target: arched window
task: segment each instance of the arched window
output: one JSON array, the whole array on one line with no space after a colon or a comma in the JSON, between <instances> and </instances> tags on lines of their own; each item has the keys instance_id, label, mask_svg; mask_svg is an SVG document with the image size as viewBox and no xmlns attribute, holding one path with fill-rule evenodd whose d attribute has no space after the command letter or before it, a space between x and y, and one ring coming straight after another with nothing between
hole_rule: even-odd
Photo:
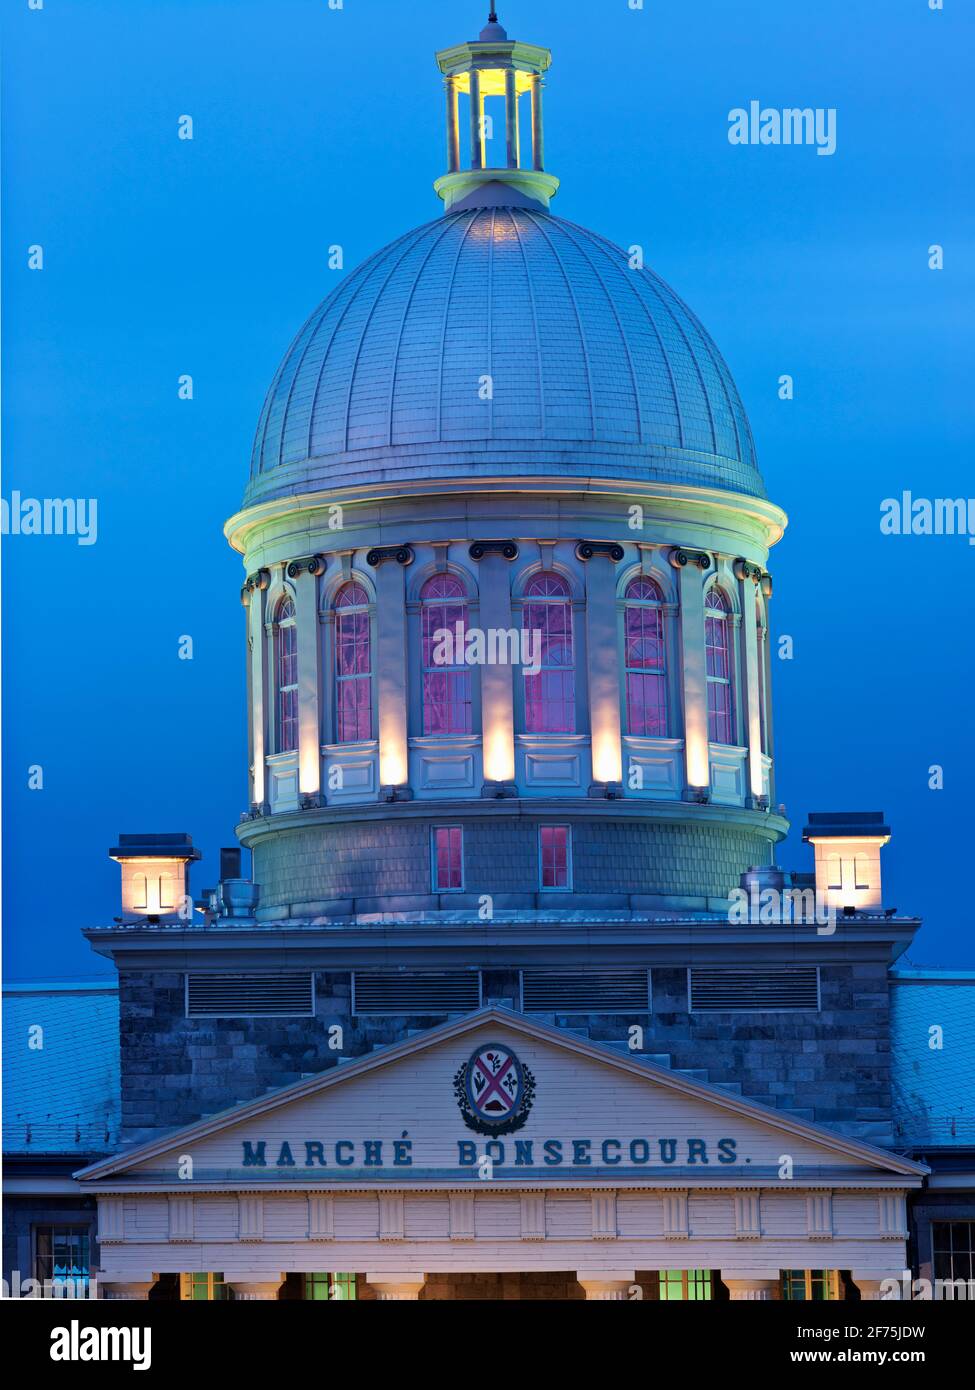
<instances>
[{"instance_id":1,"label":"arched window","mask_svg":"<svg viewBox=\"0 0 975 1390\"><path fill-rule=\"evenodd\" d=\"M470 733L472 728L471 711L471 671L464 663L467 620L467 597L461 581L450 573L440 573L428 580L421 591L421 637L423 733L436 735Z\"/></svg>"},{"instance_id":2,"label":"arched window","mask_svg":"<svg viewBox=\"0 0 975 1390\"><path fill-rule=\"evenodd\" d=\"M530 649L533 653L537 650L540 669L537 674L525 674L525 727L527 732L558 733L575 731L575 693L571 598L568 583L559 575L550 570L534 574L526 587L522 626L529 634Z\"/></svg>"},{"instance_id":3,"label":"arched window","mask_svg":"<svg viewBox=\"0 0 975 1390\"><path fill-rule=\"evenodd\" d=\"M367 593L361 584L353 581L342 585L335 598L335 684L336 742L341 743L370 739L372 735L372 676L369 602Z\"/></svg>"},{"instance_id":4,"label":"arched window","mask_svg":"<svg viewBox=\"0 0 975 1390\"><path fill-rule=\"evenodd\" d=\"M627 731L631 734L655 737L666 737L668 724L665 655L663 595L657 583L648 577L635 577L628 585L625 593L624 632L626 688Z\"/></svg>"},{"instance_id":5,"label":"arched window","mask_svg":"<svg viewBox=\"0 0 975 1390\"><path fill-rule=\"evenodd\" d=\"M274 628L275 655L276 707L276 752L287 752L297 749L298 719L297 638L295 604L289 596L280 601L277 609Z\"/></svg>"},{"instance_id":6,"label":"arched window","mask_svg":"<svg viewBox=\"0 0 975 1390\"><path fill-rule=\"evenodd\" d=\"M722 591L713 585L708 591L705 600L705 636L707 671L707 701L709 738L712 742L735 744L735 721L731 629L732 625L730 604Z\"/></svg>"}]
</instances>

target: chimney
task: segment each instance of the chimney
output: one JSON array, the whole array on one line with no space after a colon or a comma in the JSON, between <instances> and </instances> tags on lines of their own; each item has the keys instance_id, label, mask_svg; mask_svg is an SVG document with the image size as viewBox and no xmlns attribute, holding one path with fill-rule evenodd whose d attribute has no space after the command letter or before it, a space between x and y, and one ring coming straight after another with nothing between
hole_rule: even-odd
<instances>
[{"instance_id":1,"label":"chimney","mask_svg":"<svg viewBox=\"0 0 975 1390\"><path fill-rule=\"evenodd\" d=\"M154 920L171 922L181 920L192 921L193 904L189 894L189 867L192 862L201 858L201 852L193 847L191 835L183 833L119 834L118 844L109 850L109 855L121 865L122 879L122 920L128 922Z\"/></svg>"},{"instance_id":2,"label":"chimney","mask_svg":"<svg viewBox=\"0 0 975 1390\"><path fill-rule=\"evenodd\" d=\"M241 878L241 847L222 847L220 851L220 880Z\"/></svg>"},{"instance_id":3,"label":"chimney","mask_svg":"<svg viewBox=\"0 0 975 1390\"><path fill-rule=\"evenodd\" d=\"M882 812L835 812L831 813L810 813L803 834L803 841L815 847L815 875L817 899L835 909L879 910L883 907L880 850L889 841L891 832Z\"/></svg>"}]
</instances>

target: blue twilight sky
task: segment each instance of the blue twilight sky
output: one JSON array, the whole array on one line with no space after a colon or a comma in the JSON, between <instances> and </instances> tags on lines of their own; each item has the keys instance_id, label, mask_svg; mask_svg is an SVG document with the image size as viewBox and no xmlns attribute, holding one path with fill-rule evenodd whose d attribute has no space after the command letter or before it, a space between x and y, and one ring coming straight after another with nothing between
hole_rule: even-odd
<instances>
[{"instance_id":1,"label":"blue twilight sky","mask_svg":"<svg viewBox=\"0 0 975 1390\"><path fill-rule=\"evenodd\" d=\"M220 529L241 498L261 398L294 331L337 281L326 248L341 242L348 268L403 231L440 213L430 182L443 171L442 90L433 50L476 35L487 14L484 0L343 0L101 0L3 0L4 495L97 497L98 543L85 547L66 537L7 537L3 544L4 935L8 975L70 976L104 971L78 933L118 911L118 868L105 855L119 831L188 830L205 852L193 886L209 884L246 800L242 572ZM975 964L971 883L972 600L975 550L964 537L881 537L880 501L905 489L926 497L972 494L972 72L975 14L962 0L825 0L609 0L508 0L499 13L510 34L554 49L546 101L546 165L563 180L554 211L646 252L647 260L697 311L726 355L749 411L770 496L789 511L792 526L772 557L774 630L794 637L795 660L774 663L778 793L795 825L780 862L812 867L798 836L809 809L884 809L895 833L884 859L888 902L926 918L911 958L928 965ZM728 112L755 99L768 106L836 107L838 151L729 145ZM795 376L795 401L777 399L780 374ZM27 269L27 247L44 246L44 270ZM177 399L180 374L194 376L193 402ZM43 766L44 790L27 790L28 766ZM944 244L944 270L928 269L930 244ZM178 118L193 116L194 141L177 140ZM944 766L944 790L928 790L930 765ZM177 659L180 635L193 636L194 660Z\"/></svg>"}]
</instances>

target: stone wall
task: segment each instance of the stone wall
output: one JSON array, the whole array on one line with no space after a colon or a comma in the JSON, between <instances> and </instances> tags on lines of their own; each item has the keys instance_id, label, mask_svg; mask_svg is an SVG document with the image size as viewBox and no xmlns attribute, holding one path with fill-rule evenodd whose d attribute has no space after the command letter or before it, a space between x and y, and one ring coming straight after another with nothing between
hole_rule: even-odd
<instances>
[{"instance_id":1,"label":"stone wall","mask_svg":"<svg viewBox=\"0 0 975 1390\"><path fill-rule=\"evenodd\" d=\"M261 885L260 916L268 918L374 911L386 905L395 910L453 908L489 893L498 907L521 908L550 905L581 908L594 905L640 908L639 898L672 899L674 904L704 908L710 900L727 898L745 868L769 862L770 839L745 826L602 818L564 820L572 826L572 894L539 893L538 825L559 823L559 816L456 816L447 808L426 818L364 820L279 830L254 844L254 878ZM433 894L430 843L432 826L464 824L464 894Z\"/></svg>"},{"instance_id":2,"label":"stone wall","mask_svg":"<svg viewBox=\"0 0 975 1390\"><path fill-rule=\"evenodd\" d=\"M538 1015L541 1019L595 1040L623 1048L631 1023L645 1027L644 1052L713 1084L738 1084L744 1097L792 1111L831 1128L882 1143L891 1141L890 1060L886 966L881 962L822 965L820 1012L688 1013L685 970L674 967L652 967L653 1014ZM315 971L316 1017L196 1019L186 1018L183 973L122 971L120 977L122 1120L125 1136L173 1128L337 1064L338 1054L328 1048L328 1024L344 1025L345 1055L357 1056L443 1022L444 1015L353 1017L350 971ZM518 971L485 967L482 980L483 998L518 1008Z\"/></svg>"}]
</instances>

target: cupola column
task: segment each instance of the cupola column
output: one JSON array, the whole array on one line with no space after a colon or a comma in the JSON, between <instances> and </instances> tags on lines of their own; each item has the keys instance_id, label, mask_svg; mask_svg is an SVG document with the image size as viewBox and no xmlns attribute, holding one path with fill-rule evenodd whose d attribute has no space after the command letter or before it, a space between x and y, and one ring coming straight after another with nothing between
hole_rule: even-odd
<instances>
[{"instance_id":1,"label":"cupola column","mask_svg":"<svg viewBox=\"0 0 975 1390\"><path fill-rule=\"evenodd\" d=\"M321 788L321 712L320 708L318 576L324 571L324 564L318 556L288 565L288 574L295 584L298 694L298 755L299 797L311 799L311 804L317 803Z\"/></svg>"},{"instance_id":2,"label":"cupola column","mask_svg":"<svg viewBox=\"0 0 975 1390\"><path fill-rule=\"evenodd\" d=\"M544 170L544 146L542 96L543 85L541 76L536 73L531 75L531 103L533 168L539 171Z\"/></svg>"},{"instance_id":3,"label":"cupola column","mask_svg":"<svg viewBox=\"0 0 975 1390\"><path fill-rule=\"evenodd\" d=\"M474 171L483 169L483 101L481 90L480 72L476 67L472 67L470 73L470 133L471 167Z\"/></svg>"},{"instance_id":4,"label":"cupola column","mask_svg":"<svg viewBox=\"0 0 975 1390\"><path fill-rule=\"evenodd\" d=\"M707 799L710 787L710 763L707 706L707 676L705 642L704 597L704 579L711 566L711 557L702 552L674 549L669 558L679 577L680 623L682 657L686 792L690 799L698 800Z\"/></svg>"},{"instance_id":5,"label":"cupola column","mask_svg":"<svg viewBox=\"0 0 975 1390\"><path fill-rule=\"evenodd\" d=\"M620 784L622 779L621 708L617 603L616 598L616 563L623 558L623 548L614 543L582 542L576 548L577 557L586 562L586 625L593 792L604 792L608 787Z\"/></svg>"},{"instance_id":6,"label":"cupola column","mask_svg":"<svg viewBox=\"0 0 975 1390\"><path fill-rule=\"evenodd\" d=\"M762 576L761 568L739 559L735 565L735 573L739 583L739 595L743 617L744 663L746 694L746 737L748 749L749 787L749 805L757 807L764 797L764 784L762 760L761 705L759 683L762 677L759 661L760 657L756 605L757 598L756 587Z\"/></svg>"},{"instance_id":7,"label":"cupola column","mask_svg":"<svg viewBox=\"0 0 975 1390\"><path fill-rule=\"evenodd\" d=\"M507 155L507 167L518 168L520 161L518 112L516 82L516 74L513 68L507 68L505 72L506 145Z\"/></svg>"},{"instance_id":8,"label":"cupola column","mask_svg":"<svg viewBox=\"0 0 975 1390\"><path fill-rule=\"evenodd\" d=\"M266 808L266 770L265 766L266 744L266 670L265 595L270 579L270 573L263 569L248 578L245 590L248 596L248 625L250 706L249 739L251 758L251 807L260 812Z\"/></svg>"},{"instance_id":9,"label":"cupola column","mask_svg":"<svg viewBox=\"0 0 975 1390\"><path fill-rule=\"evenodd\" d=\"M452 77L446 77L445 82L448 172L457 172L460 168L460 143L458 119L458 93L456 80Z\"/></svg>"},{"instance_id":10,"label":"cupola column","mask_svg":"<svg viewBox=\"0 0 975 1390\"><path fill-rule=\"evenodd\" d=\"M413 561L413 551L406 545L374 548L367 553L367 563L376 570L377 651L376 655L380 782L386 796L408 793L407 638L405 589L405 567Z\"/></svg>"},{"instance_id":11,"label":"cupola column","mask_svg":"<svg viewBox=\"0 0 975 1390\"><path fill-rule=\"evenodd\" d=\"M513 667L509 662L495 661L481 666L482 747L485 794L496 794L509 785L512 793L515 774L513 695ZM512 627L510 579L510 562L518 556L518 548L512 541L474 542L469 549L470 556L479 563L479 605L480 625L485 632L507 633Z\"/></svg>"}]
</instances>

